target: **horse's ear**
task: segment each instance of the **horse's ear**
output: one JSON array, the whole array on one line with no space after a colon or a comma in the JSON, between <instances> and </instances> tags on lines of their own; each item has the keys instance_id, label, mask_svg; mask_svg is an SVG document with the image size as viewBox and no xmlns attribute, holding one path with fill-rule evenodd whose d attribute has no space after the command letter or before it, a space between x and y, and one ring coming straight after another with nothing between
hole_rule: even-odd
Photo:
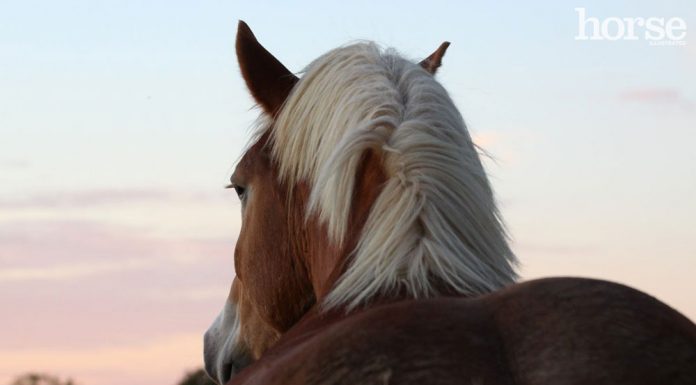
<instances>
[{"instance_id":1,"label":"horse's ear","mask_svg":"<svg viewBox=\"0 0 696 385\"><path fill-rule=\"evenodd\" d=\"M275 116L285 101L291 90L299 79L292 73L259 43L247 24L240 20L238 26L236 42L236 51L242 75L250 92L255 99L267 113Z\"/></svg>"},{"instance_id":2,"label":"horse's ear","mask_svg":"<svg viewBox=\"0 0 696 385\"><path fill-rule=\"evenodd\" d=\"M439 67L441 66L441 61L444 56L446 51L450 44L450 42L444 41L438 48L438 49L425 59L420 62L420 66L430 73L434 75Z\"/></svg>"}]
</instances>

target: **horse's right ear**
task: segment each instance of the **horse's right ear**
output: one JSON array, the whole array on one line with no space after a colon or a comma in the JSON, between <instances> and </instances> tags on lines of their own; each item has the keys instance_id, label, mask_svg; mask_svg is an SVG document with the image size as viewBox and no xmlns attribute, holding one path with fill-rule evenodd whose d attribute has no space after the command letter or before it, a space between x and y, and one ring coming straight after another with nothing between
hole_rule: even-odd
<instances>
[{"instance_id":1,"label":"horse's right ear","mask_svg":"<svg viewBox=\"0 0 696 385\"><path fill-rule=\"evenodd\" d=\"M240 20L238 26L236 42L236 51L242 75L252 96L266 112L272 115L277 114L293 87L299 79L292 73L259 43L247 24Z\"/></svg>"}]
</instances>

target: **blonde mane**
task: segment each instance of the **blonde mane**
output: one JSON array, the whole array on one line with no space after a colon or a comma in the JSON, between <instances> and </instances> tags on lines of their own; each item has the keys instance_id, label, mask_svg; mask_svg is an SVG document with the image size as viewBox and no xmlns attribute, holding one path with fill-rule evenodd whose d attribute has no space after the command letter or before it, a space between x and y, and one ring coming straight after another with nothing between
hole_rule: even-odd
<instances>
[{"instance_id":1,"label":"blonde mane","mask_svg":"<svg viewBox=\"0 0 696 385\"><path fill-rule=\"evenodd\" d=\"M377 296L404 291L414 298L435 296L444 283L448 290L467 295L475 295L494 291L515 281L516 258L510 249L486 174L461 116L443 87L419 65L404 59L391 50L384 51L372 43L359 43L330 51L310 64L277 117L272 133L273 153L279 165L281 177L292 184L302 180L308 181L311 187L308 214L316 213L327 225L330 239L338 244L345 240L357 168L365 149L372 149L381 154L387 180L371 211L347 270L326 298L324 306L354 308Z\"/></svg>"}]
</instances>

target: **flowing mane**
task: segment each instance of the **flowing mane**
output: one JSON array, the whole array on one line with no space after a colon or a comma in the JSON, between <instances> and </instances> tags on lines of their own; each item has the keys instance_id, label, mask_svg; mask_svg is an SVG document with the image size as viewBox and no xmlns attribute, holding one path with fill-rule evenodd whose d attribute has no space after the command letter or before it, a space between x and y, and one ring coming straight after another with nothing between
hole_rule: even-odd
<instances>
[{"instance_id":1,"label":"flowing mane","mask_svg":"<svg viewBox=\"0 0 696 385\"><path fill-rule=\"evenodd\" d=\"M381 157L387 180L370 213L347 270L326 298L325 307L343 306L353 308L377 296L403 290L414 298L432 297L443 287L450 292L471 295L488 293L515 282L516 259L507 242L507 237L484 168L461 116L443 87L422 67L401 57L394 50L383 50L373 43L359 43L332 50L311 63L279 112L271 133L272 149L283 179L291 185L304 179L312 187L307 214L316 214L327 224L330 240L341 245L347 230L357 168L366 149L375 150Z\"/></svg>"}]
</instances>

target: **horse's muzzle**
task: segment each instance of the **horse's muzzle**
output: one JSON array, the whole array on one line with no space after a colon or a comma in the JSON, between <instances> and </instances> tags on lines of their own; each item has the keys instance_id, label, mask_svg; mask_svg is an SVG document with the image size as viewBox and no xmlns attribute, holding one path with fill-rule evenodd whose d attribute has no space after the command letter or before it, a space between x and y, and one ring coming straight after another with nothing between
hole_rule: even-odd
<instances>
[{"instance_id":1,"label":"horse's muzzle","mask_svg":"<svg viewBox=\"0 0 696 385\"><path fill-rule=\"evenodd\" d=\"M204 355L205 369L209 377L219 384L224 385L230 381L234 375L250 364L252 360L245 347L240 345L240 321L237 316L236 306L232 302L228 300L224 308L204 335Z\"/></svg>"}]
</instances>

